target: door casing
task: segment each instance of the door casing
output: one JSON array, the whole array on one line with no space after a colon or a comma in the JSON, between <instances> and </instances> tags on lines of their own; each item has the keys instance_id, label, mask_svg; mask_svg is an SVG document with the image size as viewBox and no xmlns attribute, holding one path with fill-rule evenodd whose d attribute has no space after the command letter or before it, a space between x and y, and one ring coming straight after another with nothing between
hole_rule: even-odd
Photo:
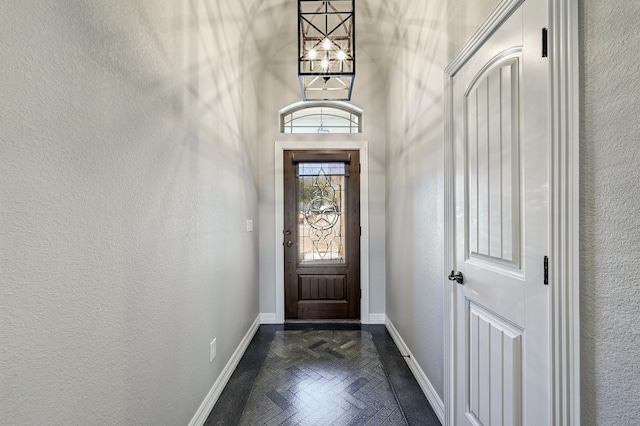
<instances>
[{"instance_id":1,"label":"door casing","mask_svg":"<svg viewBox=\"0 0 640 426\"><path fill-rule=\"evenodd\" d=\"M550 298L552 394L551 399L552 421L554 425L580 425L579 280L579 120L578 0L548 0L549 14L550 106L550 211ZM455 182L453 116L453 77L473 54L493 33L525 0L502 0L490 15L466 43L445 69L445 271L451 271L455 263L455 207L454 188ZM445 425L452 424L455 393L453 366L455 359L454 320L453 316L455 300L450 282L443 276L445 312Z\"/></svg>"},{"instance_id":2,"label":"door casing","mask_svg":"<svg viewBox=\"0 0 640 426\"><path fill-rule=\"evenodd\" d=\"M368 141L341 141L337 140L329 141L307 141L276 141L274 154L275 174L275 245L274 249L275 257L275 286L276 314L273 323L280 324L285 322L284 267L284 255L282 226L284 222L284 193L283 189L284 181L284 172L283 155L285 150L358 150L360 154L361 173L360 178L360 223L362 230L360 256L360 279L362 295L360 302L360 308L361 324L371 324L369 305L369 218Z\"/></svg>"}]
</instances>

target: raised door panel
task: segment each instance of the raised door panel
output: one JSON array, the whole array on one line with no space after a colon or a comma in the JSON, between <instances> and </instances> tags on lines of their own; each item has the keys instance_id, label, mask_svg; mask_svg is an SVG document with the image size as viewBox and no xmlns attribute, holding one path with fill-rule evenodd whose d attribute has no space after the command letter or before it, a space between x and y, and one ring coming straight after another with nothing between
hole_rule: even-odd
<instances>
[{"instance_id":1,"label":"raised door panel","mask_svg":"<svg viewBox=\"0 0 640 426\"><path fill-rule=\"evenodd\" d=\"M299 275L299 300L346 300L347 296L347 275Z\"/></svg>"},{"instance_id":2,"label":"raised door panel","mask_svg":"<svg viewBox=\"0 0 640 426\"><path fill-rule=\"evenodd\" d=\"M464 95L466 121L467 181L467 200L469 213L467 217L467 257L505 266L516 268L520 266L520 252L521 230L520 206L519 109L519 58L515 52L511 57L502 57L499 61L478 74Z\"/></svg>"},{"instance_id":3,"label":"raised door panel","mask_svg":"<svg viewBox=\"0 0 640 426\"><path fill-rule=\"evenodd\" d=\"M520 425L522 401L522 348L523 330L522 330L470 301L468 305L468 326L467 362L469 366L467 401L468 410L467 414L472 422L483 425Z\"/></svg>"}]
</instances>

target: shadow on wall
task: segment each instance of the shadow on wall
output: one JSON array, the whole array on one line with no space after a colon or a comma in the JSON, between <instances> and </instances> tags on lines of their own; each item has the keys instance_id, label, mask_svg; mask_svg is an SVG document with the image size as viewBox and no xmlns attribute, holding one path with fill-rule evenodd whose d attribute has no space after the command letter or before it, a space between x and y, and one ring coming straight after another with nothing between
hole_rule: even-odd
<instances>
[{"instance_id":1,"label":"shadow on wall","mask_svg":"<svg viewBox=\"0 0 640 426\"><path fill-rule=\"evenodd\" d=\"M403 10L389 48L390 56L387 151L387 314L442 400L444 394L444 312L443 308L444 258L444 110L443 105L444 71L448 58L449 41L446 1L432 2L413 2Z\"/></svg>"},{"instance_id":2,"label":"shadow on wall","mask_svg":"<svg viewBox=\"0 0 640 426\"><path fill-rule=\"evenodd\" d=\"M245 102L255 98L255 88L261 56L256 54L258 47L251 35L253 31L251 10L243 8L243 17L236 16L237 10L222 2L198 2L175 3L169 32L159 32L153 23L159 17L150 15L152 11L135 2L126 3L115 18L107 12L110 6L95 4L78 5L75 9L66 10L59 18L66 20L75 39L81 43L77 48L78 54L89 55L88 61L128 85L136 97L154 99L161 98L170 103L176 115L187 121L188 133L185 138L185 147L196 151L201 143L211 144L216 148L203 152L210 155L227 155L223 160L234 162L241 152L230 140L247 141L256 135L248 133L247 115L253 120L256 112L251 102ZM121 125L138 118L124 115L120 117L104 117ZM251 171L256 165L256 154L246 159ZM116 31L127 27L130 31Z\"/></svg>"}]
</instances>

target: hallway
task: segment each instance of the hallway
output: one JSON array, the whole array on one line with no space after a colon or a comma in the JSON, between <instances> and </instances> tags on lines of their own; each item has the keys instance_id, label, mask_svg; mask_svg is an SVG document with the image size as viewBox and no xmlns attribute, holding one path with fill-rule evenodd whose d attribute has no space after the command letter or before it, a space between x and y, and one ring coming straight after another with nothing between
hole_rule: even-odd
<instances>
[{"instance_id":1,"label":"hallway","mask_svg":"<svg viewBox=\"0 0 640 426\"><path fill-rule=\"evenodd\" d=\"M254 383L241 379L251 373L256 381L278 332L285 333L283 293L283 188L280 183L283 147L367 150L361 157L361 249L369 252L361 260L361 331L369 331L408 423L415 424L402 397L420 394L419 406L426 406L422 391L443 424L457 425L452 365L465 365L453 356L451 283L452 257L471 257L454 243L453 218L465 229L464 215L446 200L457 190L453 167L452 136L466 134L450 123L451 69L462 65L458 54L476 52L465 47L479 30L489 33L501 20L486 20L494 12L532 4L531 0L356 0L357 70L351 105L362 111L361 133L283 134L279 111L301 101L295 0L190 0L178 2L135 0L48 2L8 0L0 3L0 56L2 60L0 120L0 423L10 425L203 425L250 341L262 347L262 360L250 349L237 372L241 387L227 389L238 422ZM552 206L571 214L545 232L557 242L524 269L537 273L557 302L549 318L555 323L553 348L563 349L562 357L547 357L571 374L555 381L552 388L527 395L563 399L551 424L592 426L637 423L640 416L640 278L640 48L640 1L551 0L534 15L541 22L523 39L523 48L541 49L536 62L551 74L553 125L535 131L553 138ZM388 370L383 346L394 347L383 326L408 358L394 357ZM401 378L413 378L406 365L417 375L411 392L400 391ZM523 90L518 106L544 94ZM562 315L571 320L574 336L565 339ZM543 316L542 310L522 309L521 313ZM463 272L471 293L473 276ZM522 160L535 155L520 149ZM497 115L485 108L492 124ZM518 279L516 270L502 275Z\"/></svg>"},{"instance_id":2,"label":"hallway","mask_svg":"<svg viewBox=\"0 0 640 426\"><path fill-rule=\"evenodd\" d=\"M281 325L262 325L256 334L205 424L210 425L394 425L413 425L436 426L440 423L388 332L383 325L335 324L294 324Z\"/></svg>"}]
</instances>

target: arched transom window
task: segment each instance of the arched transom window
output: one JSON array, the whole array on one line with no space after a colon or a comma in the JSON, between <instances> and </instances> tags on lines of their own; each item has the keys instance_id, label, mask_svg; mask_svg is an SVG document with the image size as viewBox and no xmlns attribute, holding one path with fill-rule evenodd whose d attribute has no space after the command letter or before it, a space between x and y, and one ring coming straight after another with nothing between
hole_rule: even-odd
<instances>
[{"instance_id":1,"label":"arched transom window","mask_svg":"<svg viewBox=\"0 0 640 426\"><path fill-rule=\"evenodd\" d=\"M280 111L280 133L360 133L362 128L362 110L350 104L342 102L301 102L290 105Z\"/></svg>"}]
</instances>

